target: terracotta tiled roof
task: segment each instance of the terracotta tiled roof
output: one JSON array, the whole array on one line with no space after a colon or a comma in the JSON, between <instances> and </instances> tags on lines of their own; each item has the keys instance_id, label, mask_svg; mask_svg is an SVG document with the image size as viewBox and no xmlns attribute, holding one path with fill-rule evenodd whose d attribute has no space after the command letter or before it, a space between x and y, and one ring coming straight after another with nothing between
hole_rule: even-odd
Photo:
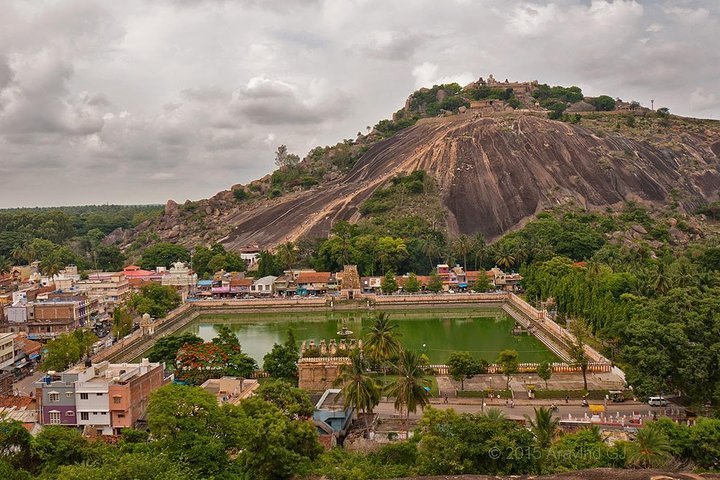
<instances>
[{"instance_id":1,"label":"terracotta tiled roof","mask_svg":"<svg viewBox=\"0 0 720 480\"><path fill-rule=\"evenodd\" d=\"M233 278L230 282L230 286L233 287L240 287L244 286L248 287L252 285L254 281L250 278Z\"/></svg>"},{"instance_id":2,"label":"terracotta tiled roof","mask_svg":"<svg viewBox=\"0 0 720 480\"><path fill-rule=\"evenodd\" d=\"M296 282L299 284L308 283L326 283L330 280L331 276L331 272L302 272L298 277Z\"/></svg>"}]
</instances>

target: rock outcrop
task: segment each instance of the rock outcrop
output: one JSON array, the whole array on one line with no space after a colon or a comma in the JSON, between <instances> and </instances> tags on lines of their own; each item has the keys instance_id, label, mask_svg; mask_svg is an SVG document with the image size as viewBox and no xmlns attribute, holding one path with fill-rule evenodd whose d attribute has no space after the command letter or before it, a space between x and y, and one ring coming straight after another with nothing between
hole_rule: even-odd
<instances>
[{"instance_id":1,"label":"rock outcrop","mask_svg":"<svg viewBox=\"0 0 720 480\"><path fill-rule=\"evenodd\" d=\"M578 125L549 120L541 116L516 113L481 118L470 109L464 114L420 120L417 124L373 145L360 159L348 174L314 187L270 199L237 202L229 190L210 199L181 206L168 202L165 215L147 227L161 238L188 244L220 241L229 249L252 244L269 247L304 236L323 237L340 220L357 221L361 216L359 207L376 190L397 174L425 169L435 180L447 215L448 228L451 233L484 234L489 240L521 225L539 211L560 204L573 202L589 210L617 206L628 200L659 207L675 202L681 210L692 211L703 202L717 200L720 189L719 161L715 148L720 140L720 124L716 122L683 130L673 127L659 133L657 141L592 128L584 122ZM682 232L670 232L680 241ZM181 233L177 224L188 225Z\"/></svg>"}]
</instances>

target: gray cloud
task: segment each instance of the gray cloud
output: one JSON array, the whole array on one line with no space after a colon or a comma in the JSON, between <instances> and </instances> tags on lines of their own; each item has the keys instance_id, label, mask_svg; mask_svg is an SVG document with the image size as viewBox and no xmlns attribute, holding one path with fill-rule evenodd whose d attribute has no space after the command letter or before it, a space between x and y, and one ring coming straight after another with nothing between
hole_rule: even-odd
<instances>
[{"instance_id":1,"label":"gray cloud","mask_svg":"<svg viewBox=\"0 0 720 480\"><path fill-rule=\"evenodd\" d=\"M13 179L0 189L0 206L115 202L136 203L206 197L233 184L258 178L273 169L273 150L282 142L301 155L316 145L333 144L392 114L416 87L446 81L466 81L492 73L502 78L580 85L587 94L606 94L667 107L677 114L720 118L720 51L711 47L720 42L720 4L713 0L648 1L618 0L510 0L501 3L485 0L451 0L442 6L431 0L389 2L378 0L187 0L103 2L99 0L65 2L0 0L0 176Z\"/></svg>"}]
</instances>

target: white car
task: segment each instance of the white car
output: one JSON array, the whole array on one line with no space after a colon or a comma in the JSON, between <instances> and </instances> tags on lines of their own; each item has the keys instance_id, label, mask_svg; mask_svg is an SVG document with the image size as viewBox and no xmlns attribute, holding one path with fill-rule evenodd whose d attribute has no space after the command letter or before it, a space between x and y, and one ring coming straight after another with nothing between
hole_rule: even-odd
<instances>
[{"instance_id":1,"label":"white car","mask_svg":"<svg viewBox=\"0 0 720 480\"><path fill-rule=\"evenodd\" d=\"M664 407L669 405L668 401L662 397L649 397L648 402L649 406L660 407Z\"/></svg>"}]
</instances>

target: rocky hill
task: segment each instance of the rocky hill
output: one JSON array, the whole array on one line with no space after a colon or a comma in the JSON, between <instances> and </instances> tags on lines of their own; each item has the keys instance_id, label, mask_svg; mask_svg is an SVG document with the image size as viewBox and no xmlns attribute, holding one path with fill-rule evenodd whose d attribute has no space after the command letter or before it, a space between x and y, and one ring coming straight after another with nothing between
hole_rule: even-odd
<instances>
[{"instance_id":1,"label":"rocky hill","mask_svg":"<svg viewBox=\"0 0 720 480\"><path fill-rule=\"evenodd\" d=\"M179 205L169 200L161 217L145 223L134 230L113 232L108 241L126 245L166 240L188 245L222 242L230 250L253 244L267 248L303 237L324 237L339 220L358 221L363 217L361 206L378 190L396 176L423 169L434 181L437 202L432 202L450 233L483 234L490 240L523 224L541 209L572 202L589 210L619 206L629 200L659 209L673 207L690 213L702 204L717 200L720 187L720 122L679 117L620 102L612 111L595 111L594 99L573 98L575 90L556 94L533 83L508 93L476 83L463 88L425 89L413 94L393 119L381 122L370 132L332 147L314 149L300 164L284 166L274 173L248 185L237 185L206 200Z\"/></svg>"}]
</instances>

